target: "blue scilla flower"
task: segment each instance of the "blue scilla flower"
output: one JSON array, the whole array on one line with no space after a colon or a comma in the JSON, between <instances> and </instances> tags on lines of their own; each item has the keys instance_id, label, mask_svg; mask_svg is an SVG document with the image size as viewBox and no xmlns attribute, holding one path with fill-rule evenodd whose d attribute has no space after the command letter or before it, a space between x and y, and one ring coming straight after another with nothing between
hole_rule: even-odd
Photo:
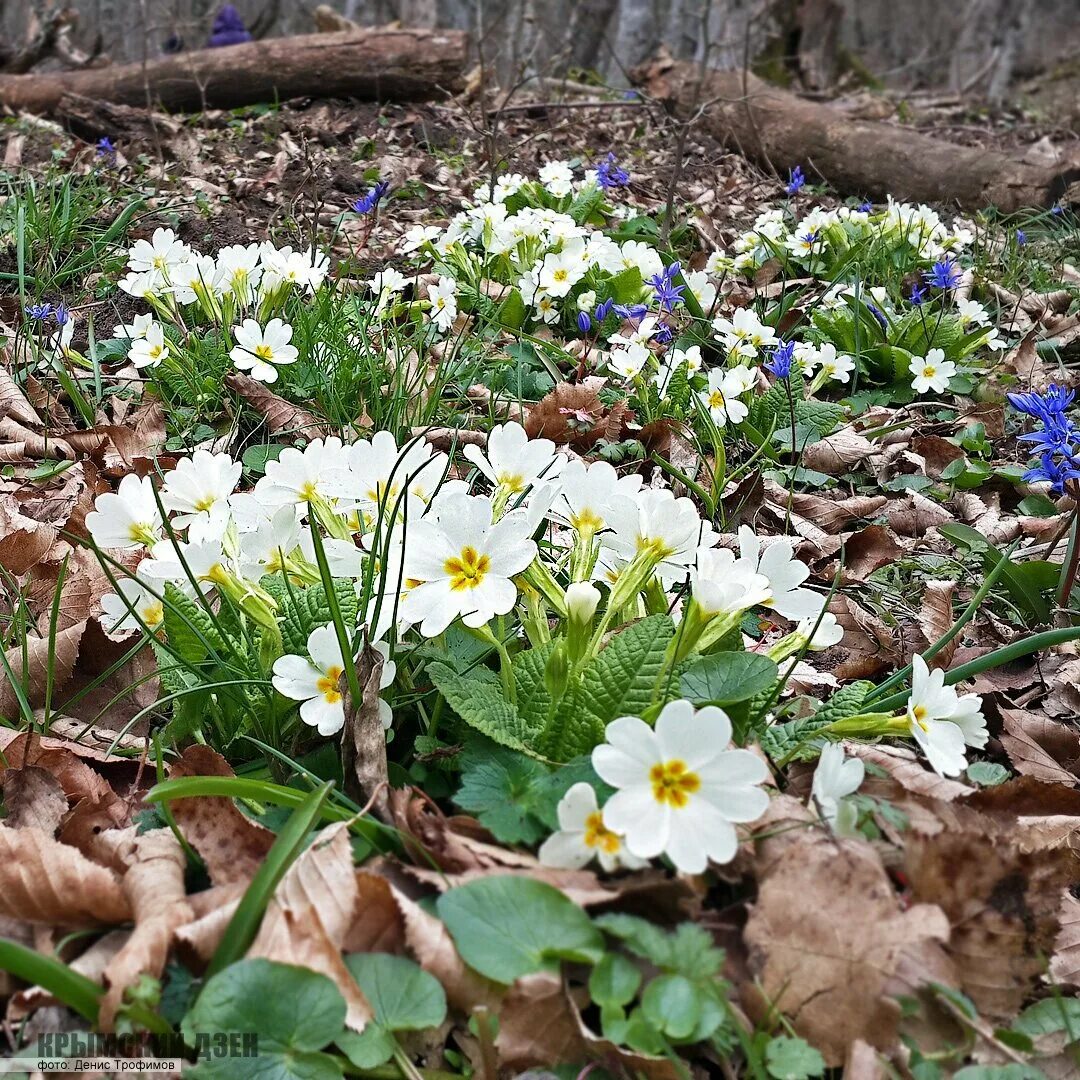
<instances>
[{"instance_id":1,"label":"blue scilla flower","mask_svg":"<svg viewBox=\"0 0 1080 1080\"><path fill-rule=\"evenodd\" d=\"M960 283L962 274L960 268L953 260L947 258L934 263L929 273L925 275L928 284L943 290L956 288Z\"/></svg>"},{"instance_id":2,"label":"blue scilla flower","mask_svg":"<svg viewBox=\"0 0 1080 1080\"><path fill-rule=\"evenodd\" d=\"M669 344L674 337L674 332L672 327L665 323L661 323L656 327L651 339L660 344Z\"/></svg>"},{"instance_id":3,"label":"blue scilla flower","mask_svg":"<svg viewBox=\"0 0 1080 1080\"><path fill-rule=\"evenodd\" d=\"M601 323L606 319L613 309L614 305L614 300L610 298L600 303L595 309L594 317L597 324Z\"/></svg>"},{"instance_id":4,"label":"blue scilla flower","mask_svg":"<svg viewBox=\"0 0 1080 1080\"><path fill-rule=\"evenodd\" d=\"M115 157L116 153L116 149L111 139L107 136L102 136L95 145L96 153L96 157Z\"/></svg>"},{"instance_id":5,"label":"blue scilla flower","mask_svg":"<svg viewBox=\"0 0 1080 1080\"><path fill-rule=\"evenodd\" d=\"M874 205L870 200L866 200L858 205L857 210L860 212L869 214L869 213L873 212Z\"/></svg>"},{"instance_id":6,"label":"blue scilla flower","mask_svg":"<svg viewBox=\"0 0 1080 1080\"><path fill-rule=\"evenodd\" d=\"M663 309L670 312L682 301L682 294L685 289L685 285L675 285L673 281L674 277L679 274L681 268L679 262L674 262L658 273L648 278L647 283L653 286L655 302Z\"/></svg>"},{"instance_id":7,"label":"blue scilla flower","mask_svg":"<svg viewBox=\"0 0 1080 1080\"><path fill-rule=\"evenodd\" d=\"M878 322L883 329L887 329L888 323L886 316L877 306L870 302L866 302L866 308Z\"/></svg>"},{"instance_id":8,"label":"blue scilla flower","mask_svg":"<svg viewBox=\"0 0 1080 1080\"><path fill-rule=\"evenodd\" d=\"M390 183L380 180L369 191L366 195L354 201L351 208L355 213L363 215L371 213L388 192Z\"/></svg>"},{"instance_id":9,"label":"blue scilla flower","mask_svg":"<svg viewBox=\"0 0 1080 1080\"><path fill-rule=\"evenodd\" d=\"M770 352L770 361L763 366L781 381L790 378L794 361L794 353L795 343L779 340L777 344Z\"/></svg>"},{"instance_id":10,"label":"blue scilla flower","mask_svg":"<svg viewBox=\"0 0 1080 1080\"><path fill-rule=\"evenodd\" d=\"M1015 236L1017 246L1022 246L1026 245L1027 241L1026 233L1022 229L1017 229Z\"/></svg>"},{"instance_id":11,"label":"blue scilla flower","mask_svg":"<svg viewBox=\"0 0 1080 1080\"><path fill-rule=\"evenodd\" d=\"M26 313L29 318L35 321L41 322L49 318L53 312L52 304L48 302L44 302L26 306Z\"/></svg>"},{"instance_id":12,"label":"blue scilla flower","mask_svg":"<svg viewBox=\"0 0 1080 1080\"><path fill-rule=\"evenodd\" d=\"M916 306L920 306L926 301L926 288L915 284L911 289L909 299L912 305Z\"/></svg>"},{"instance_id":13,"label":"blue scilla flower","mask_svg":"<svg viewBox=\"0 0 1080 1080\"><path fill-rule=\"evenodd\" d=\"M54 313L55 320L58 326L62 327L70 321L71 317L70 313L62 301L56 307Z\"/></svg>"},{"instance_id":14,"label":"blue scilla flower","mask_svg":"<svg viewBox=\"0 0 1080 1080\"><path fill-rule=\"evenodd\" d=\"M628 186L630 182L629 174L619 166L614 153L609 153L606 159L597 165L596 170L598 184L605 190L610 190L620 187Z\"/></svg>"},{"instance_id":15,"label":"blue scilla flower","mask_svg":"<svg viewBox=\"0 0 1080 1080\"><path fill-rule=\"evenodd\" d=\"M1075 399L1075 391L1052 383L1044 394L1032 392L1026 393L1009 393L1007 396L1010 403L1016 410L1041 421L1054 417L1061 417Z\"/></svg>"},{"instance_id":16,"label":"blue scilla flower","mask_svg":"<svg viewBox=\"0 0 1080 1080\"><path fill-rule=\"evenodd\" d=\"M794 195L802 189L806 183L806 178L800 166L797 165L789 171L789 180L785 187L785 191L789 196Z\"/></svg>"},{"instance_id":17,"label":"blue scilla flower","mask_svg":"<svg viewBox=\"0 0 1080 1080\"><path fill-rule=\"evenodd\" d=\"M1031 483L1050 482L1052 492L1063 494L1066 481L1080 478L1080 469L1076 460L1068 457L1063 458L1048 452L1041 455L1037 463L1024 472L1023 477L1024 481Z\"/></svg>"},{"instance_id":18,"label":"blue scilla flower","mask_svg":"<svg viewBox=\"0 0 1080 1080\"><path fill-rule=\"evenodd\" d=\"M587 311L580 311L577 316L577 324L579 331L583 334L588 334L592 327L592 319Z\"/></svg>"},{"instance_id":19,"label":"blue scilla flower","mask_svg":"<svg viewBox=\"0 0 1080 1080\"><path fill-rule=\"evenodd\" d=\"M625 319L637 320L645 316L649 309L647 305L641 304L627 305L613 304L612 309L616 314Z\"/></svg>"}]
</instances>

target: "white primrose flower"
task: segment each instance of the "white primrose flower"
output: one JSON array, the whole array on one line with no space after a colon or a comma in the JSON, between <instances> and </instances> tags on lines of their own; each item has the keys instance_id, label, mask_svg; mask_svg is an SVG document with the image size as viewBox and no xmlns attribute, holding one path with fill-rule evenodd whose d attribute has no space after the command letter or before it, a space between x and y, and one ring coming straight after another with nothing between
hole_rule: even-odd
<instances>
[{"instance_id":1,"label":"white primrose flower","mask_svg":"<svg viewBox=\"0 0 1080 1080\"><path fill-rule=\"evenodd\" d=\"M741 377L735 375L735 371L744 370L740 367L730 371L714 368L708 373L708 387L697 395L718 428L722 428L729 423L737 424L745 420L749 413L749 408L738 396L746 391Z\"/></svg>"},{"instance_id":2,"label":"white primrose flower","mask_svg":"<svg viewBox=\"0 0 1080 1080\"><path fill-rule=\"evenodd\" d=\"M835 345L830 342L826 342L817 348L812 348L802 361L805 369L808 373L819 367L827 379L847 383L851 374L855 368L855 363L852 357L846 354L838 354Z\"/></svg>"},{"instance_id":3,"label":"white primrose flower","mask_svg":"<svg viewBox=\"0 0 1080 1080\"><path fill-rule=\"evenodd\" d=\"M565 297L573 286L583 277L586 270L581 257L582 244L580 251L573 248L557 253L546 254L537 276L539 287L548 295L558 298Z\"/></svg>"},{"instance_id":4,"label":"white primrose flower","mask_svg":"<svg viewBox=\"0 0 1080 1080\"><path fill-rule=\"evenodd\" d=\"M565 869L581 869L595 857L606 872L612 872L620 868L638 869L646 865L646 860L638 858L627 851L621 838L606 826L593 788L588 782L578 782L569 788L556 808L560 829L545 840L538 852L539 861L546 866Z\"/></svg>"},{"instance_id":5,"label":"white primrose flower","mask_svg":"<svg viewBox=\"0 0 1080 1080\"><path fill-rule=\"evenodd\" d=\"M112 334L114 339L126 339L133 342L145 337L149 329L156 324L153 313L135 315L131 324L117 324L113 329Z\"/></svg>"},{"instance_id":6,"label":"white primrose flower","mask_svg":"<svg viewBox=\"0 0 1080 1080\"><path fill-rule=\"evenodd\" d=\"M991 322L987 312L983 305L977 301L969 299L957 299L956 304L956 310L961 326L968 332L975 326L989 327Z\"/></svg>"},{"instance_id":7,"label":"white primrose flower","mask_svg":"<svg viewBox=\"0 0 1080 1080\"><path fill-rule=\"evenodd\" d=\"M298 350L290 344L293 332L292 327L279 318L269 320L264 330L255 319L246 319L242 325L233 327L233 335L237 343L230 353L230 357L240 370L249 370L253 379L267 383L274 383L278 377L277 366L293 364L298 358Z\"/></svg>"},{"instance_id":8,"label":"white primrose flower","mask_svg":"<svg viewBox=\"0 0 1080 1080\"><path fill-rule=\"evenodd\" d=\"M316 728L322 736L330 736L340 731L344 724L343 696L340 687L344 666L343 656L334 626L329 624L312 630L307 642L307 649L310 659L290 654L278 658L273 665L273 687L284 696L302 702L300 716L304 723Z\"/></svg>"},{"instance_id":9,"label":"white primrose flower","mask_svg":"<svg viewBox=\"0 0 1080 1080\"><path fill-rule=\"evenodd\" d=\"M467 445L464 449L464 456L494 484L508 494L520 494L540 479L552 479L560 473L567 459L556 451L554 441L544 438L530 439L520 423L512 421L492 428L488 436L486 454L479 446Z\"/></svg>"},{"instance_id":10,"label":"white primrose flower","mask_svg":"<svg viewBox=\"0 0 1080 1080\"><path fill-rule=\"evenodd\" d=\"M556 197L561 198L571 193L573 185L573 171L568 163L564 161L554 161L546 164L539 169L538 176L540 182L548 192Z\"/></svg>"},{"instance_id":11,"label":"white primrose flower","mask_svg":"<svg viewBox=\"0 0 1080 1080\"><path fill-rule=\"evenodd\" d=\"M988 739L986 723L981 710L981 698L973 693L959 696L953 688L944 686L945 671L938 669L930 670L922 656L916 654L912 659L912 689L906 713L912 736L926 755L931 767L942 776L957 776L967 767L965 747L984 748Z\"/></svg>"},{"instance_id":12,"label":"white primrose flower","mask_svg":"<svg viewBox=\"0 0 1080 1080\"><path fill-rule=\"evenodd\" d=\"M714 546L715 539L710 540L711 529L702 520L693 502L687 497L677 497L668 489L647 489L639 492L626 504L613 505L609 510L610 531L603 533L601 539L604 548L628 562L644 552L651 554L660 575L677 581L685 578L700 546Z\"/></svg>"},{"instance_id":13,"label":"white primrose flower","mask_svg":"<svg viewBox=\"0 0 1080 1080\"><path fill-rule=\"evenodd\" d=\"M191 249L179 239L173 229L157 228L149 241L138 239L129 250L128 268L138 274L155 271L167 278L183 263L191 257Z\"/></svg>"},{"instance_id":14,"label":"white primrose flower","mask_svg":"<svg viewBox=\"0 0 1080 1080\"><path fill-rule=\"evenodd\" d=\"M860 759L847 759L841 745L836 742L823 746L812 783L811 804L815 805L822 820L826 822L838 837L854 836L857 813L856 807L846 799L858 790L865 776L865 765Z\"/></svg>"},{"instance_id":15,"label":"white primrose flower","mask_svg":"<svg viewBox=\"0 0 1080 1080\"><path fill-rule=\"evenodd\" d=\"M938 347L930 350L925 358L912 357L910 363L912 377L911 386L916 392L921 394L932 390L939 393L947 390L950 379L956 374L956 367L953 362L945 359L944 351Z\"/></svg>"},{"instance_id":16,"label":"white primrose flower","mask_svg":"<svg viewBox=\"0 0 1080 1080\"><path fill-rule=\"evenodd\" d=\"M624 242L620 248L620 256L621 264L618 270L637 268L644 280L662 271L664 266L663 258L657 250L651 245L642 241L629 240Z\"/></svg>"},{"instance_id":17,"label":"white primrose flower","mask_svg":"<svg viewBox=\"0 0 1080 1080\"><path fill-rule=\"evenodd\" d=\"M375 313L380 314L389 307L394 297L407 287L409 280L399 271L391 267L384 267L366 283L376 297Z\"/></svg>"},{"instance_id":18,"label":"white primrose flower","mask_svg":"<svg viewBox=\"0 0 1080 1080\"><path fill-rule=\"evenodd\" d=\"M415 440L401 451L389 431L376 432L370 441L361 441L346 449L351 473L350 493L357 493L358 506L374 525L381 505L385 514L401 514L405 505L397 505L402 492L419 499L424 506L430 501L447 471L448 461L446 454L436 454L424 439ZM422 506L416 515L422 514Z\"/></svg>"},{"instance_id":19,"label":"white primrose flower","mask_svg":"<svg viewBox=\"0 0 1080 1080\"><path fill-rule=\"evenodd\" d=\"M117 581L118 592L105 594L101 598L102 617L101 624L107 635L114 640L122 639L141 629L140 619L152 633L162 625L164 618L164 606L161 599L137 578L122 578Z\"/></svg>"},{"instance_id":20,"label":"white primrose flower","mask_svg":"<svg viewBox=\"0 0 1080 1080\"><path fill-rule=\"evenodd\" d=\"M529 535L531 524L523 513L511 512L492 525L492 499L453 492L441 497L422 521L409 524L405 547L404 577L420 583L411 586L401 605L402 616L410 622L420 624L420 631L426 638L439 635L459 616L466 626L477 628L485 625L492 617L510 612L517 598L517 588L512 579L528 567L538 552Z\"/></svg>"},{"instance_id":21,"label":"white primrose flower","mask_svg":"<svg viewBox=\"0 0 1080 1080\"><path fill-rule=\"evenodd\" d=\"M215 292L220 295L230 291L244 304L251 303L254 299L262 277L261 252L259 244L237 245L228 245L218 251L212 285Z\"/></svg>"},{"instance_id":22,"label":"white primrose flower","mask_svg":"<svg viewBox=\"0 0 1080 1080\"><path fill-rule=\"evenodd\" d=\"M329 437L324 440L314 440L302 451L289 447L282 450L277 461L266 461L264 477L257 482L254 494L272 511L282 506L306 504L318 499L330 501L351 491L349 472L349 451L338 437Z\"/></svg>"},{"instance_id":23,"label":"white primrose flower","mask_svg":"<svg viewBox=\"0 0 1080 1080\"><path fill-rule=\"evenodd\" d=\"M117 284L119 289L127 294L140 299L155 298L161 296L170 290L162 272L155 270L141 272L130 272L120 279Z\"/></svg>"},{"instance_id":24,"label":"white primrose flower","mask_svg":"<svg viewBox=\"0 0 1080 1080\"><path fill-rule=\"evenodd\" d=\"M439 239L443 231L438 225L418 225L411 228L405 233L399 250L405 255L416 251L426 244L434 242Z\"/></svg>"},{"instance_id":25,"label":"white primrose flower","mask_svg":"<svg viewBox=\"0 0 1080 1080\"><path fill-rule=\"evenodd\" d=\"M618 345L610 350L607 359L607 368L625 380L635 378L653 355L645 345L637 343L626 345Z\"/></svg>"},{"instance_id":26,"label":"white primrose flower","mask_svg":"<svg viewBox=\"0 0 1080 1080\"><path fill-rule=\"evenodd\" d=\"M832 613L824 612L817 616L808 616L801 620L796 629L795 633L803 639L807 639L806 648L811 651L823 651L839 643L844 637L844 628Z\"/></svg>"},{"instance_id":27,"label":"white primrose flower","mask_svg":"<svg viewBox=\"0 0 1080 1080\"><path fill-rule=\"evenodd\" d=\"M175 467L166 477L161 490L162 503L165 508L179 514L172 522L175 528L187 527L200 517L207 517L218 507L227 509L228 501L239 481L243 468L242 462L234 461L228 453L212 453L204 449L196 449L190 458L180 459Z\"/></svg>"},{"instance_id":28,"label":"white primrose flower","mask_svg":"<svg viewBox=\"0 0 1080 1080\"><path fill-rule=\"evenodd\" d=\"M329 271L329 260L327 256L310 248L298 252L289 247L277 249L267 241L260 248L261 261L266 272L261 285L264 293L282 283L313 292L322 285Z\"/></svg>"},{"instance_id":29,"label":"white primrose flower","mask_svg":"<svg viewBox=\"0 0 1080 1080\"><path fill-rule=\"evenodd\" d=\"M759 351L775 344L777 339L774 329L761 322L753 311L748 308L737 308L730 320L720 317L714 318L712 325L715 332L728 350L740 356L752 359L757 356Z\"/></svg>"},{"instance_id":30,"label":"white primrose flower","mask_svg":"<svg viewBox=\"0 0 1080 1080\"><path fill-rule=\"evenodd\" d=\"M697 551L695 564L690 573L692 596L705 615L728 615L737 614L768 601L772 595L768 578L755 571L747 560L735 558L734 552L728 549L701 548Z\"/></svg>"},{"instance_id":31,"label":"white primrose flower","mask_svg":"<svg viewBox=\"0 0 1080 1080\"><path fill-rule=\"evenodd\" d=\"M763 760L748 750L730 749L731 723L723 709L709 706L696 711L690 702L682 700L666 704L652 728L638 717L622 717L607 725L606 742L592 751L592 764L600 778L618 790L605 804L603 819L609 829L624 836L627 851L644 860L666 855L681 873L702 873L710 860L726 864L737 854L738 838L734 825L756 821L768 807L769 797L759 786L768 779L768 769Z\"/></svg>"},{"instance_id":32,"label":"white primrose flower","mask_svg":"<svg viewBox=\"0 0 1080 1080\"><path fill-rule=\"evenodd\" d=\"M748 526L742 525L738 532L741 559L745 560L753 570L767 578L771 596L762 603L786 618L795 620L816 619L822 607L821 597L811 590L798 587L809 577L809 568L795 557L792 544L786 539L776 540L763 549L760 538Z\"/></svg>"},{"instance_id":33,"label":"white primrose flower","mask_svg":"<svg viewBox=\"0 0 1080 1080\"><path fill-rule=\"evenodd\" d=\"M160 540L162 521L150 476L141 478L133 474L129 474L121 480L116 493L106 493L97 497L94 510L86 515L85 525L95 543L102 548L120 548L151 547Z\"/></svg>"},{"instance_id":34,"label":"white primrose flower","mask_svg":"<svg viewBox=\"0 0 1080 1080\"><path fill-rule=\"evenodd\" d=\"M427 294L431 304L430 317L437 327L445 333L450 330L458 314L456 299L456 282L451 278L442 275L436 284L427 285Z\"/></svg>"},{"instance_id":35,"label":"white primrose flower","mask_svg":"<svg viewBox=\"0 0 1080 1080\"><path fill-rule=\"evenodd\" d=\"M559 495L552 507L552 516L584 535L594 536L608 528L613 511L621 510L623 517L632 516L635 511L634 497L640 489L643 479L639 472L620 478L612 465L604 461L597 461L586 465L583 461L575 459L565 466L559 478L560 488Z\"/></svg>"},{"instance_id":36,"label":"white primrose flower","mask_svg":"<svg viewBox=\"0 0 1080 1080\"><path fill-rule=\"evenodd\" d=\"M163 328L160 323L152 321L140 336L132 340L127 356L136 368L155 367L170 355L170 348L165 338Z\"/></svg>"}]
</instances>

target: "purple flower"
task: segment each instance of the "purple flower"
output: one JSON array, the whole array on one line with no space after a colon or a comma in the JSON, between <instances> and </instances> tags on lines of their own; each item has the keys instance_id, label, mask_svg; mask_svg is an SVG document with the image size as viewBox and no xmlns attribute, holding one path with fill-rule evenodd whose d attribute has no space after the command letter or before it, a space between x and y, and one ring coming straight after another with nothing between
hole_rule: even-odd
<instances>
[{"instance_id":1,"label":"purple flower","mask_svg":"<svg viewBox=\"0 0 1080 1080\"><path fill-rule=\"evenodd\" d=\"M1028 482L1049 482L1053 491L1062 493L1066 480L1080 478L1080 432L1069 418L1065 416L1065 411L1075 398L1075 393L1052 383L1045 393L1020 393L1008 395L1009 401L1018 411L1039 421L1040 429L1020 436L1020 441L1031 443L1038 460L1023 476Z\"/></svg>"},{"instance_id":2,"label":"purple flower","mask_svg":"<svg viewBox=\"0 0 1080 1080\"><path fill-rule=\"evenodd\" d=\"M787 380L791 375L794 359L794 353L795 343L780 340L770 353L771 360L763 366L780 380Z\"/></svg>"},{"instance_id":3,"label":"purple flower","mask_svg":"<svg viewBox=\"0 0 1080 1080\"><path fill-rule=\"evenodd\" d=\"M1026 232L1017 228L1015 236L1017 246L1024 246L1027 242Z\"/></svg>"},{"instance_id":4,"label":"purple flower","mask_svg":"<svg viewBox=\"0 0 1080 1080\"><path fill-rule=\"evenodd\" d=\"M946 258L933 264L930 272L924 276L929 284L937 288L944 290L954 289L959 285L962 274L958 265L952 259Z\"/></svg>"},{"instance_id":5,"label":"purple flower","mask_svg":"<svg viewBox=\"0 0 1080 1080\"><path fill-rule=\"evenodd\" d=\"M926 288L917 284L912 286L909 297L911 304L915 306L921 306L924 302L926 298Z\"/></svg>"},{"instance_id":6,"label":"purple flower","mask_svg":"<svg viewBox=\"0 0 1080 1080\"><path fill-rule=\"evenodd\" d=\"M863 213L871 213L874 207L872 201L866 200L858 205L857 210Z\"/></svg>"},{"instance_id":7,"label":"purple flower","mask_svg":"<svg viewBox=\"0 0 1080 1080\"><path fill-rule=\"evenodd\" d=\"M367 194L354 201L351 205L352 210L357 214L366 215L373 211L389 190L389 183L379 179Z\"/></svg>"},{"instance_id":8,"label":"purple flower","mask_svg":"<svg viewBox=\"0 0 1080 1080\"><path fill-rule=\"evenodd\" d=\"M866 302L866 308L878 322L883 329L887 329L888 323L886 316L877 306L870 302Z\"/></svg>"},{"instance_id":9,"label":"purple flower","mask_svg":"<svg viewBox=\"0 0 1080 1080\"><path fill-rule=\"evenodd\" d=\"M672 311L682 300L682 294L687 286L675 285L672 280L680 273L681 268L680 263L674 262L658 273L647 279L647 283L653 286L655 302L666 311Z\"/></svg>"},{"instance_id":10,"label":"purple flower","mask_svg":"<svg viewBox=\"0 0 1080 1080\"><path fill-rule=\"evenodd\" d=\"M641 304L628 305L612 304L611 310L624 319L639 320L647 314L649 309L647 305Z\"/></svg>"},{"instance_id":11,"label":"purple flower","mask_svg":"<svg viewBox=\"0 0 1080 1080\"><path fill-rule=\"evenodd\" d=\"M587 334L591 330L592 324L592 320L588 312L584 311L580 311L577 316L577 324L579 331L583 334Z\"/></svg>"},{"instance_id":12,"label":"purple flower","mask_svg":"<svg viewBox=\"0 0 1080 1080\"><path fill-rule=\"evenodd\" d=\"M794 195L805 186L806 180L800 165L797 165L789 171L789 180L785 187L785 192L790 196Z\"/></svg>"},{"instance_id":13,"label":"purple flower","mask_svg":"<svg viewBox=\"0 0 1080 1080\"><path fill-rule=\"evenodd\" d=\"M594 314L594 318L597 324L601 324L608 316L611 312L614 306L614 300L609 298L598 305L595 309Z\"/></svg>"},{"instance_id":14,"label":"purple flower","mask_svg":"<svg viewBox=\"0 0 1080 1080\"><path fill-rule=\"evenodd\" d=\"M669 343L674 337L674 332L671 326L666 323L661 323L655 328L652 339L658 343L663 344Z\"/></svg>"},{"instance_id":15,"label":"purple flower","mask_svg":"<svg viewBox=\"0 0 1080 1080\"><path fill-rule=\"evenodd\" d=\"M1075 399L1075 391L1052 383L1044 394L1032 392L1026 393L1009 393L1007 396L1010 403L1015 409L1042 422L1063 417L1065 411Z\"/></svg>"},{"instance_id":16,"label":"purple flower","mask_svg":"<svg viewBox=\"0 0 1080 1080\"><path fill-rule=\"evenodd\" d=\"M1074 457L1058 458L1053 453L1047 452L1041 455L1037 464L1029 468L1023 475L1023 480L1030 483L1050 482L1052 492L1063 494L1065 481L1080 478L1080 469Z\"/></svg>"},{"instance_id":17,"label":"purple flower","mask_svg":"<svg viewBox=\"0 0 1080 1080\"><path fill-rule=\"evenodd\" d=\"M1064 213L1064 207L1060 204L1055 204L1051 209L1051 214L1055 216L1062 216Z\"/></svg>"},{"instance_id":18,"label":"purple flower","mask_svg":"<svg viewBox=\"0 0 1080 1080\"><path fill-rule=\"evenodd\" d=\"M230 3L222 5L214 19L208 41L208 47L214 48L234 45L251 41L252 37L235 6Z\"/></svg>"},{"instance_id":19,"label":"purple flower","mask_svg":"<svg viewBox=\"0 0 1080 1080\"><path fill-rule=\"evenodd\" d=\"M25 310L28 317L33 320L40 322L49 318L53 311L51 303L47 302L43 302L38 304L28 305Z\"/></svg>"},{"instance_id":20,"label":"purple flower","mask_svg":"<svg viewBox=\"0 0 1080 1080\"><path fill-rule=\"evenodd\" d=\"M56 307L54 313L55 320L58 326L62 327L68 323L71 317L69 312L65 305L61 302Z\"/></svg>"},{"instance_id":21,"label":"purple flower","mask_svg":"<svg viewBox=\"0 0 1080 1080\"><path fill-rule=\"evenodd\" d=\"M109 136L102 136L95 145L97 157L115 157L116 153L116 149Z\"/></svg>"},{"instance_id":22,"label":"purple flower","mask_svg":"<svg viewBox=\"0 0 1080 1080\"><path fill-rule=\"evenodd\" d=\"M606 159L596 166L597 183L606 191L629 185L630 179L629 174L617 164L617 160L614 153L609 153Z\"/></svg>"}]
</instances>

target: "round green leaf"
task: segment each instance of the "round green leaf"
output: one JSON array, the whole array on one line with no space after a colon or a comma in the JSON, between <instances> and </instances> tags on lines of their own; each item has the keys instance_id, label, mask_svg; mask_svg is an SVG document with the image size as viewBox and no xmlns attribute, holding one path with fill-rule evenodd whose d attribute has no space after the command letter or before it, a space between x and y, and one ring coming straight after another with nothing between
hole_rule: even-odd
<instances>
[{"instance_id":1,"label":"round green leaf","mask_svg":"<svg viewBox=\"0 0 1080 1080\"><path fill-rule=\"evenodd\" d=\"M374 1011L379 1024L390 1031L419 1030L439 1026L446 1017L447 1003L443 987L434 977L408 958L379 953L358 953L345 956L346 964Z\"/></svg>"},{"instance_id":2,"label":"round green leaf","mask_svg":"<svg viewBox=\"0 0 1080 1080\"><path fill-rule=\"evenodd\" d=\"M651 1024L673 1038L678 1039L686 1038L695 1030L701 1015L699 992L689 980L681 975L660 975L649 982L642 996L641 1012Z\"/></svg>"},{"instance_id":3,"label":"round green leaf","mask_svg":"<svg viewBox=\"0 0 1080 1080\"><path fill-rule=\"evenodd\" d=\"M497 982L508 984L523 975L545 969L552 970L560 959L597 963L605 951L602 935L583 910L552 886L528 878L511 876L493 876L465 884L443 894L437 901L437 910L464 961L481 974Z\"/></svg>"},{"instance_id":4,"label":"round green leaf","mask_svg":"<svg viewBox=\"0 0 1080 1080\"><path fill-rule=\"evenodd\" d=\"M821 1054L803 1039L784 1036L777 1036L770 1040L765 1049L766 1065L769 1074L777 1080L806 1080L810 1077L821 1075L825 1070L825 1063Z\"/></svg>"},{"instance_id":5,"label":"round green leaf","mask_svg":"<svg viewBox=\"0 0 1080 1080\"><path fill-rule=\"evenodd\" d=\"M684 696L697 705L710 704L724 706L744 701L773 686L778 676L778 666L768 657L759 654L743 652L720 652L704 656L681 676L681 689Z\"/></svg>"},{"instance_id":6,"label":"round green leaf","mask_svg":"<svg viewBox=\"0 0 1080 1080\"><path fill-rule=\"evenodd\" d=\"M619 953L607 953L590 973L588 986L591 1000L599 1006L623 1006L632 1001L637 992L643 978L638 967L627 957Z\"/></svg>"},{"instance_id":7,"label":"round green leaf","mask_svg":"<svg viewBox=\"0 0 1080 1080\"><path fill-rule=\"evenodd\" d=\"M397 1046L393 1033L384 1028L376 1022L369 1022L362 1032L358 1033L347 1031L338 1037L337 1044L339 1048L355 1066L361 1069L373 1069L385 1063L391 1059Z\"/></svg>"},{"instance_id":8,"label":"round green leaf","mask_svg":"<svg viewBox=\"0 0 1080 1080\"><path fill-rule=\"evenodd\" d=\"M258 1038L258 1057L236 1057L200 1060L196 1071L198 1076L231 1080L337 1080L342 1076L341 1067L333 1057L320 1051L343 1032L347 1005L334 983L324 975L302 968L261 959L239 961L210 978L181 1025L186 1038L193 1043L195 1033L255 1033Z\"/></svg>"}]
</instances>

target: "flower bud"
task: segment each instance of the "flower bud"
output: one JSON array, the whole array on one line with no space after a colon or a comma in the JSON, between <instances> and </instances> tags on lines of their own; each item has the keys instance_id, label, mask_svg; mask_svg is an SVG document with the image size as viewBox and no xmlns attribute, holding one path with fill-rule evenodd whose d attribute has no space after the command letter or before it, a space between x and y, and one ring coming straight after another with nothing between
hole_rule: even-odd
<instances>
[{"instance_id":1,"label":"flower bud","mask_svg":"<svg viewBox=\"0 0 1080 1080\"><path fill-rule=\"evenodd\" d=\"M600 592L595 586L588 582L581 581L572 584L565 590L565 600L569 619L573 622L580 624L588 624L592 619L597 609L601 596Z\"/></svg>"}]
</instances>

